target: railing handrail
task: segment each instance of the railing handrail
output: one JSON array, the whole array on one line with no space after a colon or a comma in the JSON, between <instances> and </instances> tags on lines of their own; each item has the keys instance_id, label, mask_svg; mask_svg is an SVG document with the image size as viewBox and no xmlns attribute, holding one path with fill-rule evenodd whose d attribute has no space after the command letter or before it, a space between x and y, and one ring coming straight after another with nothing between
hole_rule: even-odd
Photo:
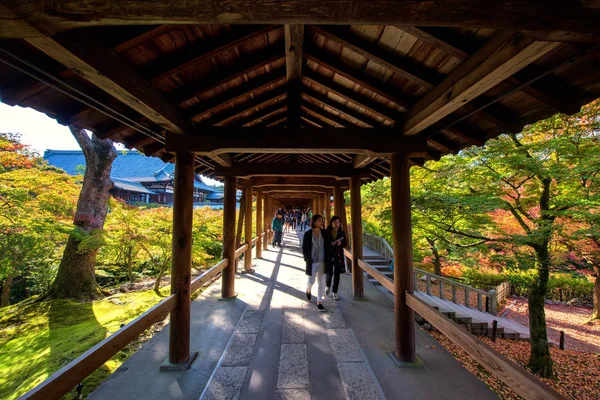
<instances>
[{"instance_id":1,"label":"railing handrail","mask_svg":"<svg viewBox=\"0 0 600 400\"><path fill-rule=\"evenodd\" d=\"M417 268L413 268L414 271L419 273L423 275L429 276L442 281L450 283L452 285L460 287L471 290L474 293L479 293L483 295L491 297L493 289L489 291L481 290L483 289L478 289L466 284L458 282L452 279L445 277L423 270Z\"/></svg>"},{"instance_id":2,"label":"railing handrail","mask_svg":"<svg viewBox=\"0 0 600 400\"><path fill-rule=\"evenodd\" d=\"M107 361L152 325L160 321L175 308L178 293L173 293L133 320L76 358L64 367L57 371L41 383L20 397L19 400L44 400L59 399L65 394ZM229 265L229 260L225 258L215 265L194 279L191 283L190 292L193 294L205 284L210 281ZM247 243L236 251L236 255L247 248Z\"/></svg>"}]
</instances>

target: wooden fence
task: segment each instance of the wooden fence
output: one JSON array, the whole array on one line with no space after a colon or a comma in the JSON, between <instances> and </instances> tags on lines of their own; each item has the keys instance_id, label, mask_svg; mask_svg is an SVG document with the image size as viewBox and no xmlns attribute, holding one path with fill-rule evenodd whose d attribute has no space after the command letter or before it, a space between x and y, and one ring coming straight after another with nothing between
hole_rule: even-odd
<instances>
[{"instance_id":1,"label":"wooden fence","mask_svg":"<svg viewBox=\"0 0 600 400\"><path fill-rule=\"evenodd\" d=\"M536 378L531 374L469 333L465 329L418 298L412 293L406 292L406 305L420 315L467 353L488 371L507 385L523 398L529 400L541 400L564 399L563 396ZM360 258L358 262L359 267L372 276L391 292L395 293L394 282ZM345 256L352 260L352 251L344 250Z\"/></svg>"},{"instance_id":2,"label":"wooden fence","mask_svg":"<svg viewBox=\"0 0 600 400\"><path fill-rule=\"evenodd\" d=\"M173 293L123 327L118 331L109 336L56 372L40 384L19 398L21 400L51 400L60 398L107 361L152 325L162 320L174 309L177 299L177 294ZM191 290L192 294L214 278L229 264L229 259L224 259L191 281ZM248 248L246 244L236 250L236 257ZM256 243L258 237L252 239L252 243Z\"/></svg>"}]
</instances>

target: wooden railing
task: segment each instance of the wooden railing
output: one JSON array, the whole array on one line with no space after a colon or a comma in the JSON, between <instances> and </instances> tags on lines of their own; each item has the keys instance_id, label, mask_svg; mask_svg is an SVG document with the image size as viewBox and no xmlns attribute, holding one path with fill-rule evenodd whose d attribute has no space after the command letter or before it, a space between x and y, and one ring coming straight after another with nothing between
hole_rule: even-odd
<instances>
[{"instance_id":1,"label":"wooden railing","mask_svg":"<svg viewBox=\"0 0 600 400\"><path fill-rule=\"evenodd\" d=\"M564 397L526 371L518 365L487 345L468 332L462 327L421 300L412 293L406 291L406 305L420 315L467 353L487 370L525 399L538 400L564 399ZM379 271L360 258L357 264L366 272L372 276L391 292L395 294L395 287L393 282ZM345 256L352 260L352 251L344 249Z\"/></svg>"},{"instance_id":2,"label":"wooden railing","mask_svg":"<svg viewBox=\"0 0 600 400\"><path fill-rule=\"evenodd\" d=\"M100 342L90 349L53 374L43 382L19 398L21 400L44 400L59 399L84 379L110 359L152 325L162 320L174 309L177 298L177 293L173 293L105 339ZM228 259L224 259L191 281L191 294L195 292L218 275L228 264ZM247 244L236 250L236 256L247 249ZM254 244L258 238L254 238Z\"/></svg>"},{"instance_id":3,"label":"wooden railing","mask_svg":"<svg viewBox=\"0 0 600 400\"><path fill-rule=\"evenodd\" d=\"M442 299L446 299L446 295L445 291L446 287L451 287L451 301L457 305L457 290L461 290L464 294L464 298L463 302L466 307L471 308L471 295L476 293L477 299L476 307L480 311L486 311L493 315L497 315L497 306L498 302L497 293L494 289L487 291L475 288L448 278L420 269L414 268L413 271L414 290L419 292L419 281L421 277L425 277L426 287L426 293L432 296L432 284L434 279L439 288L439 292L438 296ZM363 244L367 247L378 252L391 261L393 255L393 249L385 239L379 236L363 233Z\"/></svg>"}]
</instances>

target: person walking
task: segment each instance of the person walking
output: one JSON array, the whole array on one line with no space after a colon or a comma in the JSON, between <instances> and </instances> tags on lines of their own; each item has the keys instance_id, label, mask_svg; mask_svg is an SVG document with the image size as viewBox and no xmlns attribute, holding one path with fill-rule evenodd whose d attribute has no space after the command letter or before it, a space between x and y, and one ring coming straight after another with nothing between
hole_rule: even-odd
<instances>
[{"instance_id":1,"label":"person walking","mask_svg":"<svg viewBox=\"0 0 600 400\"><path fill-rule=\"evenodd\" d=\"M338 290L340 279L340 274L345 272L344 248L347 244L346 235L341 226L341 219L337 216L332 216L327 227L326 232L327 239L331 244L331 255L328 260L330 265L327 267L326 290L326 295L332 294L332 299L339 300Z\"/></svg>"},{"instance_id":2,"label":"person walking","mask_svg":"<svg viewBox=\"0 0 600 400\"><path fill-rule=\"evenodd\" d=\"M301 217L301 230L304 231L307 223L307 216L305 211L303 211Z\"/></svg>"},{"instance_id":3,"label":"person walking","mask_svg":"<svg viewBox=\"0 0 600 400\"><path fill-rule=\"evenodd\" d=\"M303 249L303 257L306 263L306 275L308 275L306 294L307 301L310 301L312 297L311 291L316 279L318 292L316 303L317 309L321 312L325 311L322 301L325 296L326 276L326 260L330 257L331 241L327 239L327 234L323 227L323 219L320 215L316 214L311 219L311 229L306 232L303 236L302 251Z\"/></svg>"},{"instance_id":4,"label":"person walking","mask_svg":"<svg viewBox=\"0 0 600 400\"><path fill-rule=\"evenodd\" d=\"M282 213L278 210L276 217L273 219L271 229L273 230L274 234L272 245L274 248L277 244L280 248L281 247L283 228L283 217Z\"/></svg>"}]
</instances>

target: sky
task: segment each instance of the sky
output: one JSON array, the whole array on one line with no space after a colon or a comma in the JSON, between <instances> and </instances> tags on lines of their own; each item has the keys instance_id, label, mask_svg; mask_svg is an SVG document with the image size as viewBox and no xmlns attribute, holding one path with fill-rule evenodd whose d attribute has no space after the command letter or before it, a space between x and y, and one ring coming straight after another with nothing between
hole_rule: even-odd
<instances>
[{"instance_id":1,"label":"sky","mask_svg":"<svg viewBox=\"0 0 600 400\"><path fill-rule=\"evenodd\" d=\"M80 148L67 127L60 124L53 119L44 114L30 108L12 107L0 102L0 132L21 133L21 142L30 146L31 149L43 156L45 150L49 149L56 150L79 150ZM212 184L221 184L209 178L205 178L206 182ZM124 149L124 145L116 144L118 149Z\"/></svg>"}]
</instances>

